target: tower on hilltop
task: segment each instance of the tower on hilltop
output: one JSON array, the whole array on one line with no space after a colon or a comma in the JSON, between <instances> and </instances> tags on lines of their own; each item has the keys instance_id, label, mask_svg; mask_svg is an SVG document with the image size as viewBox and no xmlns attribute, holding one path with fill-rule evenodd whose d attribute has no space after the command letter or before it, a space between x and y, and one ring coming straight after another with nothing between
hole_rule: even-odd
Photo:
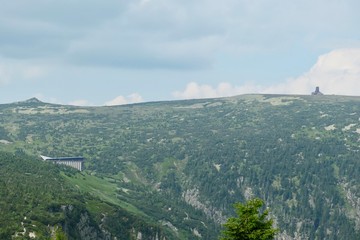
<instances>
[{"instance_id":1,"label":"tower on hilltop","mask_svg":"<svg viewBox=\"0 0 360 240\"><path fill-rule=\"evenodd\" d=\"M323 93L321 93L318 86L317 86L314 93L313 91L311 95L323 95Z\"/></svg>"}]
</instances>

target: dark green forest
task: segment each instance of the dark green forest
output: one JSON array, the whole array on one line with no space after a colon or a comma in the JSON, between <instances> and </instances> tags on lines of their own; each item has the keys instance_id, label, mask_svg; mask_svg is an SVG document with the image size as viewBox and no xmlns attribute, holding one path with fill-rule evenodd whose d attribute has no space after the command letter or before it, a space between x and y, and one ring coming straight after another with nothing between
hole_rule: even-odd
<instances>
[{"instance_id":1,"label":"dark green forest","mask_svg":"<svg viewBox=\"0 0 360 240\"><path fill-rule=\"evenodd\" d=\"M319 239L360 239L360 97L327 96L246 95L228 98L146 103L111 107L80 107L49 104L38 101L28 101L0 105L0 150L5 152L0 164L9 168L9 156L25 161L22 168L13 167L1 174L2 187L1 192L1 209L6 219L13 219L12 225L1 222L1 234L9 235L21 231L25 216L40 229L28 229L46 237L52 236L48 226L59 227L69 238L77 239L79 229L67 230L66 206L75 206L79 213L74 215L75 222L79 223L82 215L86 215L94 234L105 237L124 236L120 239L131 239L141 234L143 239L150 239L157 234L168 239L218 239L222 224L229 217L234 216L233 204L255 197L261 198L271 210L271 215L280 231L278 238ZM81 172L65 167L41 162L39 154L53 157L82 156L86 158L85 171ZM38 178L34 171L44 168L48 170ZM54 211L49 211L49 204L54 204ZM120 221L115 221L124 215L129 216Z\"/></svg>"},{"instance_id":2,"label":"dark green forest","mask_svg":"<svg viewBox=\"0 0 360 240\"><path fill-rule=\"evenodd\" d=\"M23 154L17 155L1 152L0 157L0 239L30 239L32 235L37 239L108 239L114 237L132 239L140 230L148 239L154 236L171 235L164 233L158 224L146 222L123 209L87 194L82 194L64 179L61 173L65 171L67 175L74 177L77 171L61 166L41 162L37 159Z\"/></svg>"}]
</instances>

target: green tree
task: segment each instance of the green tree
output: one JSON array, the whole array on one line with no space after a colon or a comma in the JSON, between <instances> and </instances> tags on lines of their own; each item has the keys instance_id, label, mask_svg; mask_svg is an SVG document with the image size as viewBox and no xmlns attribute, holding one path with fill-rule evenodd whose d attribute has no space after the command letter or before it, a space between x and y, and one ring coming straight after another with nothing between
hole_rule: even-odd
<instances>
[{"instance_id":1,"label":"green tree","mask_svg":"<svg viewBox=\"0 0 360 240\"><path fill-rule=\"evenodd\" d=\"M267 209L261 213L260 210L264 203L261 199L256 198L250 200L244 204L240 203L234 204L237 216L228 219L226 223L223 225L225 229L222 232L221 240L269 240L274 239L275 235L279 230L273 227L273 220L268 218L269 211Z\"/></svg>"},{"instance_id":2,"label":"green tree","mask_svg":"<svg viewBox=\"0 0 360 240\"><path fill-rule=\"evenodd\" d=\"M61 228L58 228L55 233L55 240L67 240L66 234L63 232Z\"/></svg>"}]
</instances>

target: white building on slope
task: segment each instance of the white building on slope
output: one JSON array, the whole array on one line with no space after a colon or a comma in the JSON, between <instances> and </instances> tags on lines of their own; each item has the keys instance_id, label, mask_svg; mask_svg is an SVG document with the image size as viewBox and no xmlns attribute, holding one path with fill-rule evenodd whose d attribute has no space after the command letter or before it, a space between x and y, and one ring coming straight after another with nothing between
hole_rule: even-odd
<instances>
[{"instance_id":1,"label":"white building on slope","mask_svg":"<svg viewBox=\"0 0 360 240\"><path fill-rule=\"evenodd\" d=\"M40 155L43 160L46 161L52 161L53 163L66 165L77 169L80 171L84 170L83 169L84 159L85 161L84 157L64 157L54 158Z\"/></svg>"}]
</instances>

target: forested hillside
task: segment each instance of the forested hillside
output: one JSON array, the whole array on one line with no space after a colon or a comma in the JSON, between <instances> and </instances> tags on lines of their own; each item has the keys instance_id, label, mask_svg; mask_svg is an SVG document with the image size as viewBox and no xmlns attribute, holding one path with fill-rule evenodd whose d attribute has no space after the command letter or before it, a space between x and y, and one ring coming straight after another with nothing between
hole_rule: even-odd
<instances>
[{"instance_id":1,"label":"forested hillside","mask_svg":"<svg viewBox=\"0 0 360 240\"><path fill-rule=\"evenodd\" d=\"M132 214L110 203L105 203L97 198L86 194L81 195L77 189L66 181L61 174L63 170L69 177L74 177L76 171L59 166L41 162L37 159L21 154L16 155L0 152L0 240L11 239L112 239L116 237L120 239L135 239L139 234L148 239L161 239L162 235L172 235L168 233L164 233L158 224L151 224Z\"/></svg>"},{"instance_id":2,"label":"forested hillside","mask_svg":"<svg viewBox=\"0 0 360 240\"><path fill-rule=\"evenodd\" d=\"M103 216L108 216L107 206L125 212L142 221L145 229L156 229L169 239L217 239L221 223L233 213L232 203L255 197L264 199L281 231L278 239L360 239L360 97L326 96L245 95L229 98L150 103L110 107L79 107L48 104L34 100L10 104L0 105L0 149L17 155L27 154L33 156L27 164L38 164L35 158L41 155L57 157L62 156L86 156L86 171L79 173L66 168L60 176L62 180L56 184L66 184L77 197L91 199L83 204L95 222L101 223ZM117 234L121 232L120 225L115 228L108 225L107 231ZM42 176L50 179L55 177L51 174ZM127 224L127 229L131 228L135 221ZM23 173L23 177L34 176ZM12 188L24 192L23 188ZM69 198L64 194L64 201Z\"/></svg>"}]
</instances>

